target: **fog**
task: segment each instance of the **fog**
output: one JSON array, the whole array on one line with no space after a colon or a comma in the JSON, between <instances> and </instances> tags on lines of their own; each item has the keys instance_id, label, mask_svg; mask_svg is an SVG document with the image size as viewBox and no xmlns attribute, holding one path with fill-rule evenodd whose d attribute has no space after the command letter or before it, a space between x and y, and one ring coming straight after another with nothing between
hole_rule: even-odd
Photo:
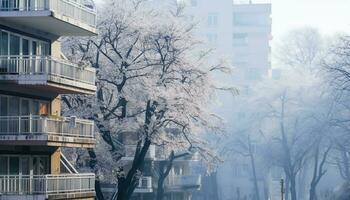
<instances>
[{"instance_id":1,"label":"fog","mask_svg":"<svg viewBox=\"0 0 350 200\"><path fill-rule=\"evenodd\" d=\"M350 200L350 39L349 34L350 4L349 0L273 0L269 1L195 0L161 0L133 1L111 0L112 4L98 0L97 4L104 13L101 17L100 35L86 44L95 46L81 50L84 45L73 45L74 41L68 41L68 47L75 46L75 51L68 48L69 57L75 59L80 56L99 67L98 98L78 100L82 102L89 102L87 108L68 109L67 113L81 112L84 117L97 117L99 131L103 133L94 159L108 163L92 169L101 174L101 183L113 183L128 180L127 184L120 184L113 195L126 195L121 191L133 191L136 177L145 172L157 181L153 194L160 200L305 200ZM138 141L131 171L125 172L130 163L116 170L116 179L110 172L112 166L120 166L117 156L124 157L113 144L113 133L120 143L131 140ZM183 175L200 178L201 183L172 191L163 184L168 175L172 177ZM152 144L161 158L144 169L144 156ZM198 157L188 162L181 160L176 163L177 155ZM140 192L134 199L149 199ZM100 116L114 109L112 113L100 120ZM137 137L125 136L125 133L137 133ZM153 170L157 167L161 168L155 175ZM106 140L106 132L112 135Z\"/></svg>"}]
</instances>

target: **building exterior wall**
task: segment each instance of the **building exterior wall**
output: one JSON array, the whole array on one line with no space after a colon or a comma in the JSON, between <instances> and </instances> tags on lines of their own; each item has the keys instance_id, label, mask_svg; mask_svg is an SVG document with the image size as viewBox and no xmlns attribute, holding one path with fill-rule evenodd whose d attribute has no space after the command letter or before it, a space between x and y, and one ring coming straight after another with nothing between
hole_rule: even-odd
<instances>
[{"instance_id":1,"label":"building exterior wall","mask_svg":"<svg viewBox=\"0 0 350 200\"><path fill-rule=\"evenodd\" d=\"M91 80L89 87L78 82L82 82L75 73L87 72L76 64L64 59L61 52L60 36L87 36L96 34L93 24L86 24L82 18L76 19L77 15L71 16L63 7L55 8L51 1L47 0L39 1L30 1L36 6L29 5L28 1L18 0L10 0L1 2L0 11L0 167L1 199L94 199L94 175L74 173L62 174L61 163L61 147L82 147L86 145L92 148L95 142L93 136L93 122L80 120L75 118L61 118L61 103L60 94L93 94L95 85ZM92 18L96 17L95 11L84 7L81 1L75 1L69 7L75 7L73 12L89 12ZM88 145L85 139L86 133L90 133ZM58 0L56 3L61 5L67 3L63 0ZM76 181L81 181L80 188L75 188ZM95 76L92 69L90 76ZM60 18L63 14L66 18ZM82 77L85 81L88 77ZM61 181L65 181L63 185Z\"/></svg>"}]
</instances>

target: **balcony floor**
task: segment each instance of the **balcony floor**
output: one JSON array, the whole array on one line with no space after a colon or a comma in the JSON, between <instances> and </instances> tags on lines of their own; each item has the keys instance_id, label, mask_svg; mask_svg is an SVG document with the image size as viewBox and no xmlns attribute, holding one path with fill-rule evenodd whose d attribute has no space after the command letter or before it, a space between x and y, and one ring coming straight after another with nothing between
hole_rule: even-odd
<instances>
[{"instance_id":1,"label":"balcony floor","mask_svg":"<svg viewBox=\"0 0 350 200\"><path fill-rule=\"evenodd\" d=\"M96 36L96 29L89 26L83 23L80 23L75 20L68 17L65 17L61 15L58 15L51 11L12 11L0 12L0 17L2 21L21 26L28 27L35 27L35 29L55 35L60 36Z\"/></svg>"},{"instance_id":2,"label":"balcony floor","mask_svg":"<svg viewBox=\"0 0 350 200\"><path fill-rule=\"evenodd\" d=\"M61 136L42 134L28 135L6 135L2 134L1 136L0 134L0 145L26 146L46 146L61 147L84 148L94 148L95 146L96 140L91 138L81 138L73 137Z\"/></svg>"},{"instance_id":3,"label":"balcony floor","mask_svg":"<svg viewBox=\"0 0 350 200\"><path fill-rule=\"evenodd\" d=\"M21 84L17 81L5 81L5 80L1 78L2 75L0 75L0 93L2 91L24 94L34 96L52 98L53 98L60 94L81 94L94 95L95 93L95 87L90 89L84 89L79 87L67 86L68 85L59 84L47 81L43 81L40 83L35 84L31 83L26 84L22 83Z\"/></svg>"},{"instance_id":4,"label":"balcony floor","mask_svg":"<svg viewBox=\"0 0 350 200\"><path fill-rule=\"evenodd\" d=\"M84 192L82 193L71 193L63 194L47 195L49 196L43 195L1 195L1 200L48 200L46 199L50 200L77 199L94 200L95 194L94 192Z\"/></svg>"}]
</instances>

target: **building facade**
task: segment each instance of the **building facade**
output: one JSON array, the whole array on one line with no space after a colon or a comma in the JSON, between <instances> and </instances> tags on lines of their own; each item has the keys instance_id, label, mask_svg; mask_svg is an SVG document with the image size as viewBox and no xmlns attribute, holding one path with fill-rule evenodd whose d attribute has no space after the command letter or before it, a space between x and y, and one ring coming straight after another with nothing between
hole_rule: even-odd
<instances>
[{"instance_id":1,"label":"building facade","mask_svg":"<svg viewBox=\"0 0 350 200\"><path fill-rule=\"evenodd\" d=\"M61 152L61 147L74 148L93 148L95 145L93 121L72 117L61 117L60 94L83 94L92 95L96 92L95 79L95 70L86 63L73 63L64 58L60 48L60 36L89 36L96 35L96 12L92 2L77 0L70 1L66 0L0 0L0 195L0 199L94 199L95 195L94 184L96 175L78 173Z\"/></svg>"},{"instance_id":2,"label":"building facade","mask_svg":"<svg viewBox=\"0 0 350 200\"><path fill-rule=\"evenodd\" d=\"M237 97L232 97L231 94L219 94L219 106L215 105L214 111L226 120L227 124L227 131L235 130L239 122L246 115L240 108L248 106L244 98L250 94L251 88L261 80L270 76L271 72L271 46L272 35L271 4L268 0L255 3L257 1L239 0L180 0L187 5L186 13L193 21L198 23L197 35L207 42L209 48L214 48L217 58L223 58L229 61L229 64L232 68L233 75L216 78L224 85L236 86L241 94ZM215 177L206 177L207 182L202 184L208 186L204 194L197 194L195 199L210 199L231 200L250 199L254 198L254 187L250 171L251 161L245 157L230 158L226 157L224 163L219 167ZM259 175L259 180L260 196L264 199L267 195L269 187L265 189L266 181L263 177ZM214 187L218 191L211 191Z\"/></svg>"}]
</instances>

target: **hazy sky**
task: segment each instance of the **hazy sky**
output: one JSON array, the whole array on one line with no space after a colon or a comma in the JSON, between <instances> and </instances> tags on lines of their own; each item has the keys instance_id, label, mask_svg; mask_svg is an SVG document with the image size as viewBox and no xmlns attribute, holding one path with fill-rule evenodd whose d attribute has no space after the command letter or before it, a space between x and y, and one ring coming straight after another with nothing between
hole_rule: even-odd
<instances>
[{"instance_id":1,"label":"hazy sky","mask_svg":"<svg viewBox=\"0 0 350 200\"><path fill-rule=\"evenodd\" d=\"M271 0L273 7L272 13L273 23L273 34L276 39L282 35L287 31L292 28L303 26L312 26L318 28L322 32L329 34L339 32L350 32L350 0Z\"/></svg>"},{"instance_id":2,"label":"hazy sky","mask_svg":"<svg viewBox=\"0 0 350 200\"><path fill-rule=\"evenodd\" d=\"M318 28L322 32L329 34L329 33L344 32L350 32L350 0L251 0L254 2L272 2L273 34L276 40L282 35L289 30L297 27L306 26L312 26ZM95 0L95 2L103 2L103 0ZM214 1L218 0L211 0Z\"/></svg>"}]
</instances>

